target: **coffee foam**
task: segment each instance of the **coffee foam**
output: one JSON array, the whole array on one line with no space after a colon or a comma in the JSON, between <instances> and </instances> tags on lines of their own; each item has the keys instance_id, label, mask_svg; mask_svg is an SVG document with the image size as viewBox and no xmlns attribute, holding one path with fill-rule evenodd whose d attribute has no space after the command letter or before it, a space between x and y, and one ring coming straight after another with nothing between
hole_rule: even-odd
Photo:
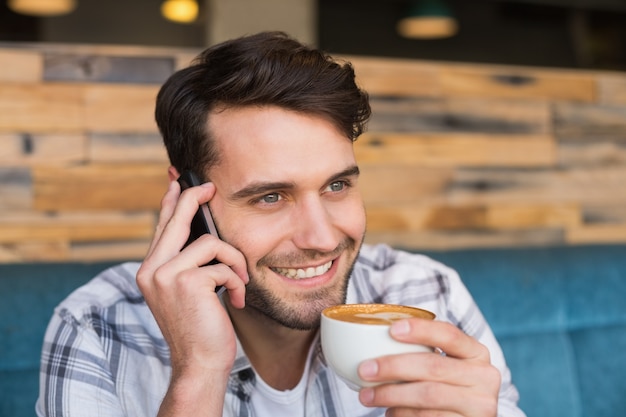
<instances>
[{"instance_id":1,"label":"coffee foam","mask_svg":"<svg viewBox=\"0 0 626 417\"><path fill-rule=\"evenodd\" d=\"M403 319L415 317L427 319L434 319L435 315L433 313L417 308L407 306L380 304L347 304L345 305L340 305L328 308L324 310L323 314L330 318L337 320L356 323L388 325L395 321Z\"/></svg>"}]
</instances>

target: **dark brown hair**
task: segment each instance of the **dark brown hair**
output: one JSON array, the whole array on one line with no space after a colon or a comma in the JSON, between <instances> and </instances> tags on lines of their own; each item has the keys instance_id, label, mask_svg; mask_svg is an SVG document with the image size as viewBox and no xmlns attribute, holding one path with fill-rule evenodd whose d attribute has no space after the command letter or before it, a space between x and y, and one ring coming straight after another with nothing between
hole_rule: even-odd
<instances>
[{"instance_id":1,"label":"dark brown hair","mask_svg":"<svg viewBox=\"0 0 626 417\"><path fill-rule=\"evenodd\" d=\"M209 112L230 107L272 105L299 112L321 116L332 122L349 139L354 140L364 131L371 112L367 93L356 86L354 70L350 64L337 62L320 50L308 47L280 32L265 32L220 43L207 49L196 58L190 66L175 73L164 83L157 97L155 117L166 147L171 164L179 170L191 169L203 177L211 165L216 164L218 156L206 126Z\"/></svg>"}]
</instances>

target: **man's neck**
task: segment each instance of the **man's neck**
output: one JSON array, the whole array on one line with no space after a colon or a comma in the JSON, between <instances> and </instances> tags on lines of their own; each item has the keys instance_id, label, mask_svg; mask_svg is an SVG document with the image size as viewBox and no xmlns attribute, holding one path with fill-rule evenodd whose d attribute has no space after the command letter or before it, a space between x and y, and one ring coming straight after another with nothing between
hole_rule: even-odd
<instances>
[{"instance_id":1,"label":"man's neck","mask_svg":"<svg viewBox=\"0 0 626 417\"><path fill-rule=\"evenodd\" d=\"M293 389L302 378L311 344L317 334L317 330L305 331L290 329L283 326L264 316L245 310L239 310L228 306L228 310L236 332L242 347L258 375L270 386L278 390Z\"/></svg>"}]
</instances>

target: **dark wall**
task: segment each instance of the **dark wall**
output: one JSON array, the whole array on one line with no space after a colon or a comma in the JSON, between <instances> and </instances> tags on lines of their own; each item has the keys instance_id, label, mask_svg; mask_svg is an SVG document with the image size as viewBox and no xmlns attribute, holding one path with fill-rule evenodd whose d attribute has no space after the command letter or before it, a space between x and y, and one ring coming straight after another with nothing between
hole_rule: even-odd
<instances>
[{"instance_id":1,"label":"dark wall","mask_svg":"<svg viewBox=\"0 0 626 417\"><path fill-rule=\"evenodd\" d=\"M452 38L436 40L412 40L401 38L395 31L396 22L406 13L406 2L399 0L319 0L319 45L330 52L365 55L414 58L418 59L574 68L626 69L626 11L576 8L488 0L446 0L459 23L459 33Z\"/></svg>"}]
</instances>

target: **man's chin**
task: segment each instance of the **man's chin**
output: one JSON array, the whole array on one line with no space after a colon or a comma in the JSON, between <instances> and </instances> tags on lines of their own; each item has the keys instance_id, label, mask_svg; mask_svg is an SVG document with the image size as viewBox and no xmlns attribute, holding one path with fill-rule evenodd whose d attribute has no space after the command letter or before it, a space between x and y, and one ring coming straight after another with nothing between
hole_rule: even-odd
<instances>
[{"instance_id":1,"label":"man's chin","mask_svg":"<svg viewBox=\"0 0 626 417\"><path fill-rule=\"evenodd\" d=\"M319 328L321 312L324 308L345 302L346 294L346 284L341 287L322 288L304 295L300 294L297 298L285 299L264 288L253 286L252 279L246 292L246 309L254 314L262 316L284 327L296 330L311 330Z\"/></svg>"}]
</instances>

